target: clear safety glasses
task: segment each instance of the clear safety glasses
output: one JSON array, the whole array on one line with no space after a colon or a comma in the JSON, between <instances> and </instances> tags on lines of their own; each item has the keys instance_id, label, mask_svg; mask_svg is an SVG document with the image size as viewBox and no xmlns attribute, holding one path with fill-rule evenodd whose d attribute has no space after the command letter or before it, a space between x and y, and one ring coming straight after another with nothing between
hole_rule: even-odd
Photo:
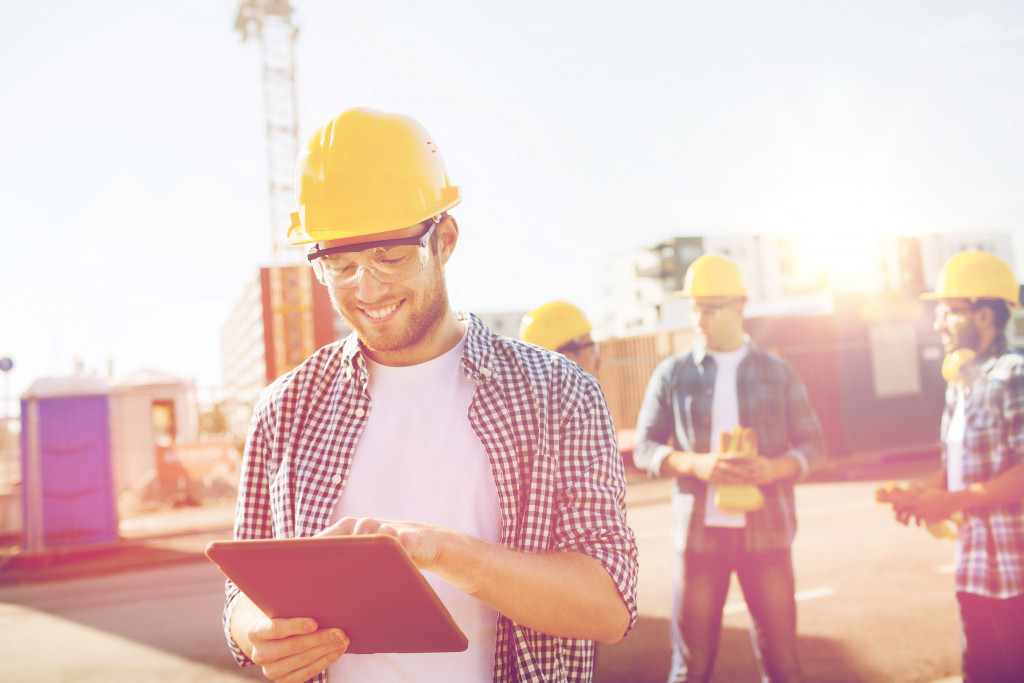
<instances>
[{"instance_id":1,"label":"clear safety glasses","mask_svg":"<svg viewBox=\"0 0 1024 683\"><path fill-rule=\"evenodd\" d=\"M311 262L318 280L323 284L335 288L354 288L360 282L364 269L381 283L394 283L413 277L423 270L430 257L429 241L436 225L433 220L426 232L419 236L324 248L314 245L307 254L307 259Z\"/></svg>"},{"instance_id":2,"label":"clear safety glasses","mask_svg":"<svg viewBox=\"0 0 1024 683\"><path fill-rule=\"evenodd\" d=\"M977 304L969 304L962 307L954 308L944 303L936 304L934 311L935 318L939 320L944 320L956 317L964 317L969 314L978 310Z\"/></svg>"},{"instance_id":3,"label":"clear safety glasses","mask_svg":"<svg viewBox=\"0 0 1024 683\"><path fill-rule=\"evenodd\" d=\"M565 354L568 353L577 353L593 346L595 353L599 353L599 347L597 342L593 341L578 342L572 341L558 348L557 352Z\"/></svg>"},{"instance_id":4,"label":"clear safety glasses","mask_svg":"<svg viewBox=\"0 0 1024 683\"><path fill-rule=\"evenodd\" d=\"M688 307L691 316L695 319L702 316L710 318L715 318L724 310L736 303L742 300L738 298L730 298L723 302L716 304L708 304L706 303L698 304L694 302Z\"/></svg>"}]
</instances>

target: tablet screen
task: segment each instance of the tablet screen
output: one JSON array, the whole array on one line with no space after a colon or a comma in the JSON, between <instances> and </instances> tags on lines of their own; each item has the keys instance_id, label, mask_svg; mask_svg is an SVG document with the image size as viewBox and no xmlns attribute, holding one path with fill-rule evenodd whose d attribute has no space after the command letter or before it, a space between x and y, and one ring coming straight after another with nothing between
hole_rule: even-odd
<instances>
[{"instance_id":1,"label":"tablet screen","mask_svg":"<svg viewBox=\"0 0 1024 683\"><path fill-rule=\"evenodd\" d=\"M467 649L468 641L446 608L397 540L388 534L327 537L210 542L205 554L269 617L309 617L316 620L320 628L338 627L345 631L351 641L347 652L357 654L403 652L455 652Z\"/></svg>"}]
</instances>

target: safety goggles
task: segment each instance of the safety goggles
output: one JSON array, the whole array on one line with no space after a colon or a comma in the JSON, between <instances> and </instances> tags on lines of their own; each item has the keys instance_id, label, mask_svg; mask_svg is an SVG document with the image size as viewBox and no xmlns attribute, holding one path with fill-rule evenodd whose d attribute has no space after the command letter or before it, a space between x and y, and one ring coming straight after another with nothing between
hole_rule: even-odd
<instances>
[{"instance_id":1,"label":"safety goggles","mask_svg":"<svg viewBox=\"0 0 1024 683\"><path fill-rule=\"evenodd\" d=\"M593 346L596 352L598 352L598 346L597 342L593 341L579 342L573 341L558 347L557 351L562 354L571 353L577 353Z\"/></svg>"},{"instance_id":2,"label":"safety goggles","mask_svg":"<svg viewBox=\"0 0 1024 683\"><path fill-rule=\"evenodd\" d=\"M723 310L743 300L739 298L730 298L719 304L709 304L705 303L699 305L694 302L688 308L692 317L696 318L700 316L705 316L709 318L717 317Z\"/></svg>"},{"instance_id":3,"label":"safety goggles","mask_svg":"<svg viewBox=\"0 0 1024 683\"><path fill-rule=\"evenodd\" d=\"M978 303L974 302L956 308L944 303L937 304L934 309L935 319L942 320L955 317L964 317L970 313L977 311L981 307Z\"/></svg>"},{"instance_id":4,"label":"safety goggles","mask_svg":"<svg viewBox=\"0 0 1024 683\"><path fill-rule=\"evenodd\" d=\"M430 225L424 233L418 236L385 240L324 248L314 245L307 254L318 280L323 284L335 288L354 288L359 284L364 270L381 283L394 283L413 277L423 270L430 257L429 242L436 226L435 220L431 218Z\"/></svg>"}]
</instances>

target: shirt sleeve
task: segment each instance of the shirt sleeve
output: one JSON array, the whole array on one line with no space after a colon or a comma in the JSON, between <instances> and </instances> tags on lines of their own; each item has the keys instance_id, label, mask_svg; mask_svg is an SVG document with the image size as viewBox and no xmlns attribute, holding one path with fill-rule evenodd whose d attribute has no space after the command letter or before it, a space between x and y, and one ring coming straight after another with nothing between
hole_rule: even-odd
<instances>
[{"instance_id":1,"label":"shirt sleeve","mask_svg":"<svg viewBox=\"0 0 1024 683\"><path fill-rule=\"evenodd\" d=\"M669 444L675 433L675 423L672 403L671 380L675 366L675 360L670 358L661 362L652 375L645 393L637 419L633 460L636 465L654 476L659 476L662 462L674 450Z\"/></svg>"},{"instance_id":2,"label":"shirt sleeve","mask_svg":"<svg viewBox=\"0 0 1024 683\"><path fill-rule=\"evenodd\" d=\"M1018 364L1010 374L1006 381L1003 396L1003 411L1004 422L1007 427L1007 444L1012 453L1010 457L1017 463L1024 463L1024 364Z\"/></svg>"},{"instance_id":3,"label":"shirt sleeve","mask_svg":"<svg viewBox=\"0 0 1024 683\"><path fill-rule=\"evenodd\" d=\"M636 595L638 579L638 556L634 533L626 519L625 496L625 474L614 425L599 385L589 376L581 372L569 379L564 397L569 398L579 390L580 399L573 408L572 400L561 401L560 431L561 475L563 482L557 507L559 518L555 532L557 545L562 549L584 553L598 561L610 575L630 613L627 634L639 616Z\"/></svg>"},{"instance_id":4,"label":"shirt sleeve","mask_svg":"<svg viewBox=\"0 0 1024 683\"><path fill-rule=\"evenodd\" d=\"M822 464L826 458L826 447L823 432L817 416L812 407L804 385L796 371L787 363L788 385L787 391L788 401L788 423L787 427L791 448L787 453L799 463L802 477L806 476L810 471Z\"/></svg>"},{"instance_id":5,"label":"shirt sleeve","mask_svg":"<svg viewBox=\"0 0 1024 683\"><path fill-rule=\"evenodd\" d=\"M268 538L272 536L272 529L266 459L268 453L269 407L262 399L251 420L245 448L236 506L234 539ZM225 586L226 597L222 618L223 629L232 655L241 667L254 664L242 651L232 637L230 630L230 620L241 593L234 583L226 579Z\"/></svg>"}]
</instances>

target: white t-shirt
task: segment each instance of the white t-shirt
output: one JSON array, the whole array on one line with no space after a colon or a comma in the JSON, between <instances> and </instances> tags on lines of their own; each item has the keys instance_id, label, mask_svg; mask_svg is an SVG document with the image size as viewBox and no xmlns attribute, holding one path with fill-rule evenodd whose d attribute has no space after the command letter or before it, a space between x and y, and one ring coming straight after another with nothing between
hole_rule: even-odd
<instances>
[{"instance_id":1,"label":"white t-shirt","mask_svg":"<svg viewBox=\"0 0 1024 683\"><path fill-rule=\"evenodd\" d=\"M739 365L748 353L748 346L745 344L737 350L728 352L708 351L717 366L712 399L710 453L720 453L720 436L723 431L729 432L740 425L737 382ZM708 485L705 512L705 526L739 528L746 526L746 515L742 513L725 513L714 502L717 485Z\"/></svg>"},{"instance_id":2,"label":"white t-shirt","mask_svg":"<svg viewBox=\"0 0 1024 683\"><path fill-rule=\"evenodd\" d=\"M499 540L500 518L498 496L488 456L469 423L468 412L475 386L460 370L466 338L452 350L437 358L415 366L391 367L367 361L372 405L364 431L355 449L349 479L332 515L332 522L344 517L366 517L423 522L457 530L494 543ZM468 651L456 653L345 655L327 670L330 683L367 683L379 681L424 681L476 683L493 678L497 612L488 605L457 590L432 572L423 574L469 639Z\"/></svg>"},{"instance_id":3,"label":"white t-shirt","mask_svg":"<svg viewBox=\"0 0 1024 683\"><path fill-rule=\"evenodd\" d=\"M963 476L964 462L964 441L966 433L965 397L963 387L957 387L957 402L948 424L945 439L947 478L947 491L959 491L965 487Z\"/></svg>"}]
</instances>

